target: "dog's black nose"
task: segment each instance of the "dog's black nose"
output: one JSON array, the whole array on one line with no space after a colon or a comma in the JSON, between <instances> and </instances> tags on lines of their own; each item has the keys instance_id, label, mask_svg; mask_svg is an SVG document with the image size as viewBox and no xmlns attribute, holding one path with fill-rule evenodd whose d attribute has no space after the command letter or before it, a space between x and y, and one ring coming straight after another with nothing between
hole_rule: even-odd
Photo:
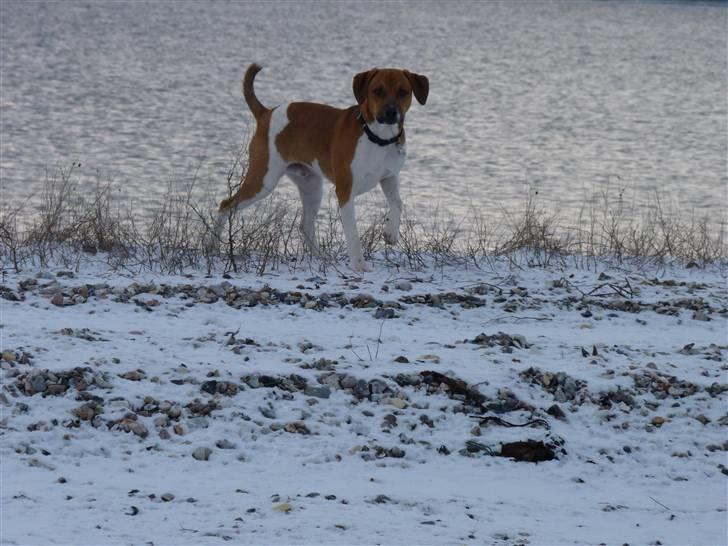
<instances>
[{"instance_id":1,"label":"dog's black nose","mask_svg":"<svg viewBox=\"0 0 728 546\"><path fill-rule=\"evenodd\" d=\"M384 122L391 124L397 122L398 115L398 111L396 105L389 104L384 108L383 114Z\"/></svg>"}]
</instances>

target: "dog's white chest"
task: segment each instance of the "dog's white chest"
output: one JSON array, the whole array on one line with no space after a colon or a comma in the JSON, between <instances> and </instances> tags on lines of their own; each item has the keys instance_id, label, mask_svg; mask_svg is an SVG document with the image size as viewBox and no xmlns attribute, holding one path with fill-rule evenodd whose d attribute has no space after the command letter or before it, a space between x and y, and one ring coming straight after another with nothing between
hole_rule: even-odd
<instances>
[{"instance_id":1,"label":"dog's white chest","mask_svg":"<svg viewBox=\"0 0 728 546\"><path fill-rule=\"evenodd\" d=\"M352 164L353 194L359 195L373 189L382 179L399 173L406 158L406 147L397 143L385 146L380 146L370 141L364 133L358 140Z\"/></svg>"}]
</instances>

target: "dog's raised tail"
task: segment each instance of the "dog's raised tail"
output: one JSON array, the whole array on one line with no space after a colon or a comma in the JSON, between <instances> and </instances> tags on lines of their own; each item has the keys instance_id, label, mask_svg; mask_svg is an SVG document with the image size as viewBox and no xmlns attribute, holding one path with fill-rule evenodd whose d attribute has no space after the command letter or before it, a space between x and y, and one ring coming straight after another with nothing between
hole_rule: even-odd
<instances>
[{"instance_id":1,"label":"dog's raised tail","mask_svg":"<svg viewBox=\"0 0 728 546\"><path fill-rule=\"evenodd\" d=\"M256 119L257 119L268 110L258 99L254 90L254 79L258 72L262 70L261 66L253 62L248 68L244 76L242 88L244 97L251 111Z\"/></svg>"}]
</instances>

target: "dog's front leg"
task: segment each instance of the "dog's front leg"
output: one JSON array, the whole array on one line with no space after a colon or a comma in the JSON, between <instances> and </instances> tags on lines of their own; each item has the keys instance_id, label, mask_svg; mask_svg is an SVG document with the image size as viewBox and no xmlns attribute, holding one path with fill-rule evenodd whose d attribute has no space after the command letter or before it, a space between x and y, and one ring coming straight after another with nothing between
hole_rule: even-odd
<instances>
[{"instance_id":1,"label":"dog's front leg","mask_svg":"<svg viewBox=\"0 0 728 546\"><path fill-rule=\"evenodd\" d=\"M359 236L356 224L356 217L354 205L354 200L352 195L346 203L340 206L340 212L345 236L349 253L351 269L355 271L371 271L371 269L365 261L363 255Z\"/></svg>"},{"instance_id":2,"label":"dog's front leg","mask_svg":"<svg viewBox=\"0 0 728 546\"><path fill-rule=\"evenodd\" d=\"M399 189L400 184L398 175L391 175L381 180L380 185L387 201L389 209L385 222L383 233L384 239L387 244L393 245L397 244L399 237L399 231L402 207Z\"/></svg>"}]
</instances>

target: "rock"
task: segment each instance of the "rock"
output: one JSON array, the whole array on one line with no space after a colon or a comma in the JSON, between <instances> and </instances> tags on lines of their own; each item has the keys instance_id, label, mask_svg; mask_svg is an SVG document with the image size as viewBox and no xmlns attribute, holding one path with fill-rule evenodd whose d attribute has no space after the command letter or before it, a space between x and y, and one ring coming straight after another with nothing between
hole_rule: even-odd
<instances>
[{"instance_id":1,"label":"rock","mask_svg":"<svg viewBox=\"0 0 728 546\"><path fill-rule=\"evenodd\" d=\"M159 438L165 440L169 439L170 437L170 435L167 429L161 429L159 432Z\"/></svg>"},{"instance_id":2,"label":"rock","mask_svg":"<svg viewBox=\"0 0 728 546\"><path fill-rule=\"evenodd\" d=\"M547 414L551 415L556 418L560 420L566 420L566 416L562 409L556 404L553 404L552 406L547 409Z\"/></svg>"},{"instance_id":3,"label":"rock","mask_svg":"<svg viewBox=\"0 0 728 546\"><path fill-rule=\"evenodd\" d=\"M64 297L62 293L60 292L56 292L52 297L50 301L53 305L60 307L64 306Z\"/></svg>"},{"instance_id":4,"label":"rock","mask_svg":"<svg viewBox=\"0 0 728 546\"><path fill-rule=\"evenodd\" d=\"M146 438L148 434L148 430L141 422L137 421L131 421L127 426L131 432L138 436L142 438Z\"/></svg>"},{"instance_id":5,"label":"rock","mask_svg":"<svg viewBox=\"0 0 728 546\"><path fill-rule=\"evenodd\" d=\"M396 282L394 286L396 290L407 291L411 291L412 289L412 285L409 281L403 280Z\"/></svg>"},{"instance_id":6,"label":"rock","mask_svg":"<svg viewBox=\"0 0 728 546\"><path fill-rule=\"evenodd\" d=\"M265 417L269 419L276 419L276 414L274 409L273 408L263 407L262 406L258 408L261 414Z\"/></svg>"},{"instance_id":7,"label":"rock","mask_svg":"<svg viewBox=\"0 0 728 546\"><path fill-rule=\"evenodd\" d=\"M41 393L47 390L47 382L44 376L40 374L36 374L27 378L25 382L25 388L26 394L32 395L36 393Z\"/></svg>"},{"instance_id":8,"label":"rock","mask_svg":"<svg viewBox=\"0 0 728 546\"><path fill-rule=\"evenodd\" d=\"M133 370L120 375L120 377L126 379L130 381L140 381L144 378L146 374L141 370Z\"/></svg>"},{"instance_id":9,"label":"rock","mask_svg":"<svg viewBox=\"0 0 728 546\"><path fill-rule=\"evenodd\" d=\"M390 390L388 386L384 381L378 379L374 379L369 382L368 387L369 385L369 391L373 394L383 394Z\"/></svg>"},{"instance_id":10,"label":"rock","mask_svg":"<svg viewBox=\"0 0 728 546\"><path fill-rule=\"evenodd\" d=\"M693 320L704 321L711 321L711 317L707 315L705 311L701 309L702 310L695 311L693 314L692 318Z\"/></svg>"},{"instance_id":11,"label":"rock","mask_svg":"<svg viewBox=\"0 0 728 546\"><path fill-rule=\"evenodd\" d=\"M226 396L235 396L239 391L239 386L231 382L212 380L202 383L201 388L202 391L212 395L217 394L222 394Z\"/></svg>"},{"instance_id":12,"label":"rock","mask_svg":"<svg viewBox=\"0 0 728 546\"><path fill-rule=\"evenodd\" d=\"M173 501L175 497L174 494L170 493L165 493L160 496L162 501L167 502Z\"/></svg>"},{"instance_id":13,"label":"rock","mask_svg":"<svg viewBox=\"0 0 728 546\"><path fill-rule=\"evenodd\" d=\"M167 414L170 418L175 419L180 417L181 413L181 407L177 405L172 405L168 411L167 409Z\"/></svg>"},{"instance_id":14,"label":"rock","mask_svg":"<svg viewBox=\"0 0 728 546\"><path fill-rule=\"evenodd\" d=\"M388 404L389 404L399 409L404 409L407 405L406 401L400 398L391 398L387 399Z\"/></svg>"},{"instance_id":15,"label":"rock","mask_svg":"<svg viewBox=\"0 0 728 546\"><path fill-rule=\"evenodd\" d=\"M401 449L398 447L392 447L387 451L387 455L390 457L397 458L403 458L405 455L405 451Z\"/></svg>"},{"instance_id":16,"label":"rock","mask_svg":"<svg viewBox=\"0 0 728 546\"><path fill-rule=\"evenodd\" d=\"M703 414L701 414L697 416L694 418L704 425L706 425L711 422L711 420Z\"/></svg>"},{"instance_id":17,"label":"rock","mask_svg":"<svg viewBox=\"0 0 728 546\"><path fill-rule=\"evenodd\" d=\"M355 388L354 386L353 394L359 399L363 399L368 397L370 393L368 383L362 379L357 381Z\"/></svg>"},{"instance_id":18,"label":"rock","mask_svg":"<svg viewBox=\"0 0 728 546\"><path fill-rule=\"evenodd\" d=\"M426 354L419 357L418 360L435 364L439 364L441 361L440 357L436 355L432 354Z\"/></svg>"},{"instance_id":19,"label":"rock","mask_svg":"<svg viewBox=\"0 0 728 546\"><path fill-rule=\"evenodd\" d=\"M2 354L2 360L6 361L7 362L13 362L16 360L16 356L14 352L12 351L3 351Z\"/></svg>"},{"instance_id":20,"label":"rock","mask_svg":"<svg viewBox=\"0 0 728 546\"><path fill-rule=\"evenodd\" d=\"M324 386L307 386L304 391L305 396L314 396L312 397L322 398L326 399L330 397L331 391L330 387Z\"/></svg>"},{"instance_id":21,"label":"rock","mask_svg":"<svg viewBox=\"0 0 728 546\"><path fill-rule=\"evenodd\" d=\"M396 362L399 363L407 363L411 362L404 356L399 356L393 360Z\"/></svg>"},{"instance_id":22,"label":"rock","mask_svg":"<svg viewBox=\"0 0 728 546\"><path fill-rule=\"evenodd\" d=\"M153 421L154 426L160 428L166 427L169 423L169 417L166 415L159 415L161 416L156 417Z\"/></svg>"},{"instance_id":23,"label":"rock","mask_svg":"<svg viewBox=\"0 0 728 546\"><path fill-rule=\"evenodd\" d=\"M86 421L91 421L96 414L93 404L85 404L71 411L73 414L80 419Z\"/></svg>"},{"instance_id":24,"label":"rock","mask_svg":"<svg viewBox=\"0 0 728 546\"><path fill-rule=\"evenodd\" d=\"M357 384L357 379L353 376L349 375L345 375L340 378L340 382L341 388L346 389L350 389L354 388Z\"/></svg>"},{"instance_id":25,"label":"rock","mask_svg":"<svg viewBox=\"0 0 728 546\"><path fill-rule=\"evenodd\" d=\"M378 307L374 314L374 319L391 319L396 317L394 309L390 308Z\"/></svg>"},{"instance_id":26,"label":"rock","mask_svg":"<svg viewBox=\"0 0 728 546\"><path fill-rule=\"evenodd\" d=\"M285 513L290 513L293 509L292 505L288 503L282 503L273 507L274 510Z\"/></svg>"},{"instance_id":27,"label":"rock","mask_svg":"<svg viewBox=\"0 0 728 546\"><path fill-rule=\"evenodd\" d=\"M198 447L193 450L192 455L193 458L200 461L208 461L211 454L212 450L206 447Z\"/></svg>"},{"instance_id":28,"label":"rock","mask_svg":"<svg viewBox=\"0 0 728 546\"><path fill-rule=\"evenodd\" d=\"M297 421L286 424L283 428L286 432L302 434L307 435L312 434L308 428L302 421Z\"/></svg>"},{"instance_id":29,"label":"rock","mask_svg":"<svg viewBox=\"0 0 728 546\"><path fill-rule=\"evenodd\" d=\"M209 427L209 422L207 418L200 416L192 417L187 420L187 424L190 429L194 430L201 429Z\"/></svg>"},{"instance_id":30,"label":"rock","mask_svg":"<svg viewBox=\"0 0 728 546\"><path fill-rule=\"evenodd\" d=\"M651 422L653 426L662 426L666 421L666 419L660 416L654 416Z\"/></svg>"},{"instance_id":31,"label":"rock","mask_svg":"<svg viewBox=\"0 0 728 546\"><path fill-rule=\"evenodd\" d=\"M546 445L541 441L528 440L526 441L504 443L501 447L500 456L511 458L517 461L534 462L547 461L555 459L555 453L552 447Z\"/></svg>"},{"instance_id":32,"label":"rock","mask_svg":"<svg viewBox=\"0 0 728 546\"><path fill-rule=\"evenodd\" d=\"M235 444L226 439L221 439L223 440L218 440L216 443L216 447L220 449L233 449L236 447Z\"/></svg>"}]
</instances>

